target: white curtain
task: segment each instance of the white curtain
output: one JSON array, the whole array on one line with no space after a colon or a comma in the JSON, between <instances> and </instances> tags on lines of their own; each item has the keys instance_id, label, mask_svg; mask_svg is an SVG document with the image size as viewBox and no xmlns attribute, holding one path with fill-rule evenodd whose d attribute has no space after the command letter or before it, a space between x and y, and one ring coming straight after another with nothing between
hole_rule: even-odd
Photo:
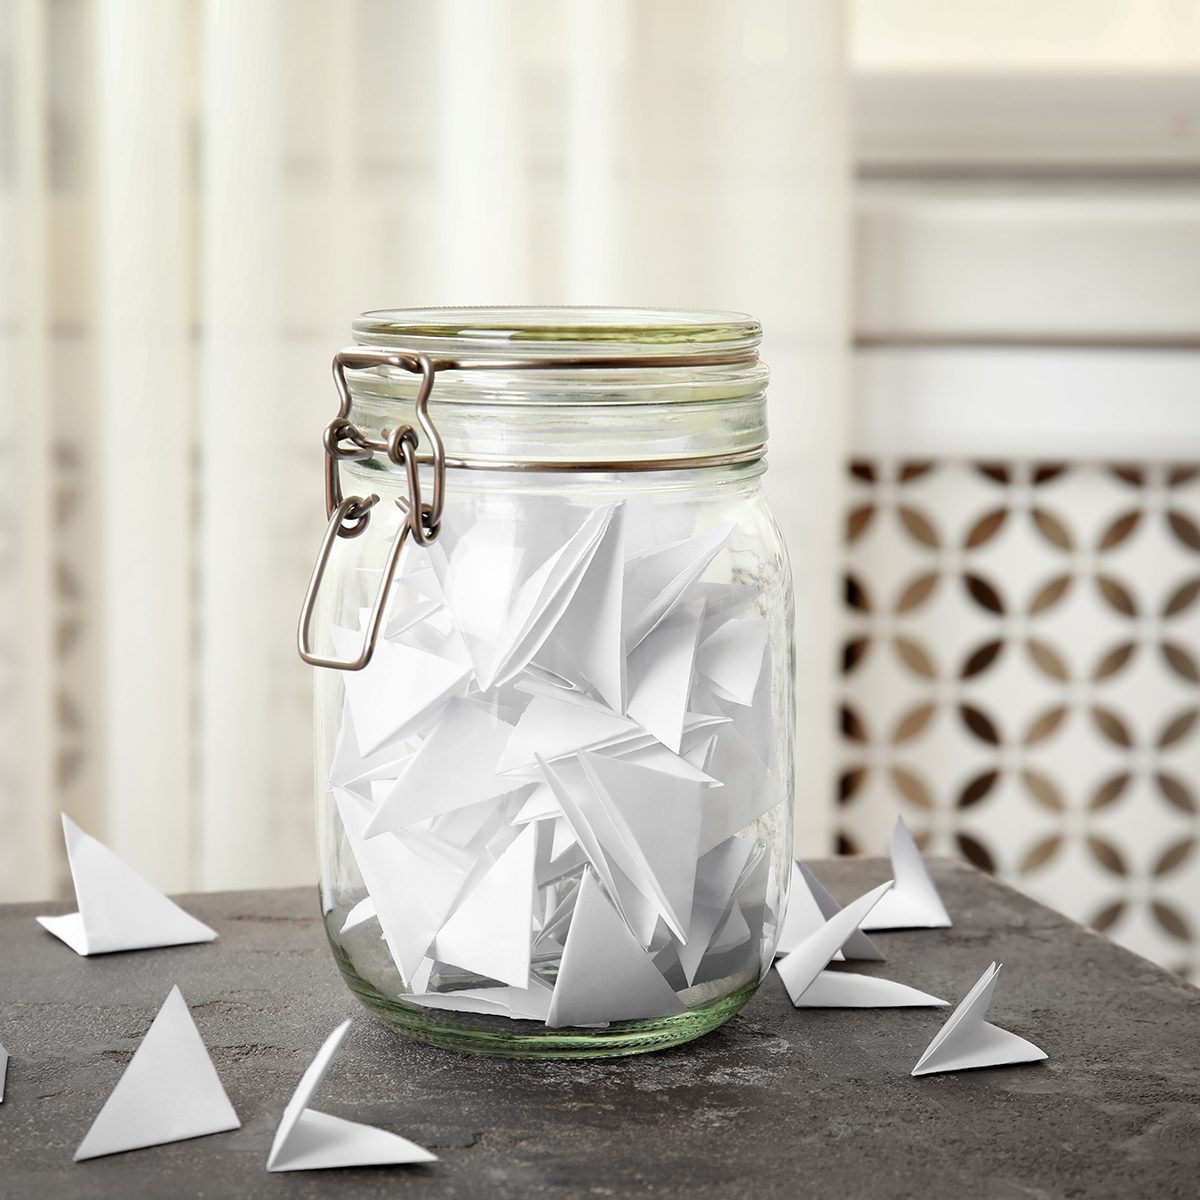
<instances>
[{"instance_id":1,"label":"white curtain","mask_svg":"<svg viewBox=\"0 0 1200 1200\"><path fill-rule=\"evenodd\" d=\"M333 409L327 358L349 339L348 321L365 308L432 303L626 303L743 308L763 319L773 374L772 487L797 570L800 689L798 824L805 849L825 848L830 827L837 487L843 449L842 362L846 320L846 117L839 5L833 0L730 4L715 0L444 0L430 4L374 0L0 0L0 605L0 898L46 895L67 886L56 815L63 808L161 886L172 889L271 885L312 880L309 679L293 648L294 617L322 526L319 432Z\"/></svg>"}]
</instances>

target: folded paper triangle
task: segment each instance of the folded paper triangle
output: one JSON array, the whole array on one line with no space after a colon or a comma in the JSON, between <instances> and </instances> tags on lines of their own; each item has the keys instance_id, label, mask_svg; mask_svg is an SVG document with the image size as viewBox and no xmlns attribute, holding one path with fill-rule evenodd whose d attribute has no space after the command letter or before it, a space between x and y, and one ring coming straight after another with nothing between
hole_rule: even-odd
<instances>
[{"instance_id":1,"label":"folded paper triangle","mask_svg":"<svg viewBox=\"0 0 1200 1200\"><path fill-rule=\"evenodd\" d=\"M754 848L754 841L734 836L717 846L700 859L696 871L696 883L687 940L678 950L678 959L689 984L693 983L700 964L714 939L717 930L731 909L738 884L745 872Z\"/></svg>"},{"instance_id":2,"label":"folded paper triangle","mask_svg":"<svg viewBox=\"0 0 1200 1200\"><path fill-rule=\"evenodd\" d=\"M79 911L65 916L38 916L36 921L82 956L88 955L213 941L218 933L180 908L101 843L84 832L63 813L62 820L67 852Z\"/></svg>"},{"instance_id":3,"label":"folded paper triangle","mask_svg":"<svg viewBox=\"0 0 1200 1200\"><path fill-rule=\"evenodd\" d=\"M178 986L174 986L119 1080L76 1151L75 1161L237 1129L241 1125L230 1103Z\"/></svg>"},{"instance_id":4,"label":"folded paper triangle","mask_svg":"<svg viewBox=\"0 0 1200 1200\"><path fill-rule=\"evenodd\" d=\"M830 972L825 969L833 957L891 886L890 880L860 897L832 916L793 951L776 961L776 968L796 1007L874 1007L943 1006L944 1001L898 983L844 972Z\"/></svg>"},{"instance_id":5,"label":"folded paper triangle","mask_svg":"<svg viewBox=\"0 0 1200 1200\"><path fill-rule=\"evenodd\" d=\"M491 866L442 927L437 936L434 955L438 960L518 988L526 987L530 972L535 853L537 842L537 828L528 823L524 829Z\"/></svg>"},{"instance_id":6,"label":"folded paper triangle","mask_svg":"<svg viewBox=\"0 0 1200 1200\"><path fill-rule=\"evenodd\" d=\"M532 979L528 986L467 989L440 993L409 994L402 997L404 1001L429 1009L466 1012L544 1022L548 1015L553 990L547 985Z\"/></svg>"},{"instance_id":7,"label":"folded paper triangle","mask_svg":"<svg viewBox=\"0 0 1200 1200\"><path fill-rule=\"evenodd\" d=\"M7 1050L0 1044L0 1102L3 1102L9 1056Z\"/></svg>"},{"instance_id":8,"label":"folded paper triangle","mask_svg":"<svg viewBox=\"0 0 1200 1200\"><path fill-rule=\"evenodd\" d=\"M1000 966L993 962L961 1002L929 1045L912 1071L912 1076L1045 1060L1048 1056L1040 1048L1020 1036L988 1023L985 1019L995 988Z\"/></svg>"},{"instance_id":9,"label":"folded paper triangle","mask_svg":"<svg viewBox=\"0 0 1200 1200\"><path fill-rule=\"evenodd\" d=\"M942 928L951 926L952 922L926 868L919 850L903 818L898 816L891 843L891 862L895 882L893 888L861 925L866 931L909 928Z\"/></svg>"},{"instance_id":10,"label":"folded paper triangle","mask_svg":"<svg viewBox=\"0 0 1200 1200\"><path fill-rule=\"evenodd\" d=\"M521 785L519 780L497 776L496 768L514 729L479 705L458 697L450 700L433 730L405 766L395 783L369 820L363 835L369 837L388 831L399 831L424 820L510 792Z\"/></svg>"},{"instance_id":11,"label":"folded paper triangle","mask_svg":"<svg viewBox=\"0 0 1200 1200\"><path fill-rule=\"evenodd\" d=\"M267 1169L272 1172L436 1161L436 1156L416 1144L388 1131L312 1110L307 1107L338 1050L351 1022L348 1018L330 1034L305 1072L282 1117L267 1160Z\"/></svg>"},{"instance_id":12,"label":"folded paper triangle","mask_svg":"<svg viewBox=\"0 0 1200 1200\"><path fill-rule=\"evenodd\" d=\"M703 608L699 603L681 606L650 633L629 656L629 695L626 713L676 754L680 753L698 635Z\"/></svg>"},{"instance_id":13,"label":"folded paper triangle","mask_svg":"<svg viewBox=\"0 0 1200 1200\"><path fill-rule=\"evenodd\" d=\"M721 624L700 644L696 657L696 670L709 681L720 694L735 704L746 707L752 705L763 665L768 635L766 619L753 617L728 620Z\"/></svg>"},{"instance_id":14,"label":"folded paper triangle","mask_svg":"<svg viewBox=\"0 0 1200 1200\"><path fill-rule=\"evenodd\" d=\"M582 748L593 749L644 736L644 731L634 722L585 697L568 693L561 696L536 694L517 723L496 768L497 772L506 773L534 767L536 755L551 761Z\"/></svg>"},{"instance_id":15,"label":"folded paper triangle","mask_svg":"<svg viewBox=\"0 0 1200 1200\"><path fill-rule=\"evenodd\" d=\"M840 906L803 863L793 860L787 910L775 955L783 955L795 951L803 941L841 910ZM873 961L884 961L884 956L860 929L854 929L835 957Z\"/></svg>"},{"instance_id":16,"label":"folded paper triangle","mask_svg":"<svg viewBox=\"0 0 1200 1200\"><path fill-rule=\"evenodd\" d=\"M546 1022L550 1028L608 1023L615 1021L661 1017L683 1012L686 1008L603 893L590 870L585 870L575 905Z\"/></svg>"}]
</instances>

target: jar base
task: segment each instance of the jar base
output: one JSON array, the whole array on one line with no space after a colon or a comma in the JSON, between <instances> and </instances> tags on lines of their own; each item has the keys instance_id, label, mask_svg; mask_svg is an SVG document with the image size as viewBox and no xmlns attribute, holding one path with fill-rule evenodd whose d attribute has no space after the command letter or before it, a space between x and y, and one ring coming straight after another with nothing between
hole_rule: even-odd
<instances>
[{"instance_id":1,"label":"jar base","mask_svg":"<svg viewBox=\"0 0 1200 1200\"><path fill-rule=\"evenodd\" d=\"M760 985L756 982L703 1006L675 1015L656 1019L616 1022L607 1028L591 1030L551 1029L532 1021L510 1021L459 1012L450 1024L441 1011L421 1009L387 997L360 976L343 954L334 955L350 990L375 1017L403 1034L427 1044L464 1053L526 1059L585 1059L617 1057L670 1049L696 1039L724 1024L748 1002ZM496 1028L497 1021L513 1028Z\"/></svg>"}]
</instances>

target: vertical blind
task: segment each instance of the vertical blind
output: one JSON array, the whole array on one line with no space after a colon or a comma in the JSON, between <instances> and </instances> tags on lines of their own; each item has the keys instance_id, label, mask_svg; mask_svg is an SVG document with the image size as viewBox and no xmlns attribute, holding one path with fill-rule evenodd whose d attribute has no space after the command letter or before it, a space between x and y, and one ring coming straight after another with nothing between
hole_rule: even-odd
<instances>
[{"instance_id":1,"label":"vertical blind","mask_svg":"<svg viewBox=\"0 0 1200 1200\"><path fill-rule=\"evenodd\" d=\"M798 844L823 849L829 833L837 491L844 443L843 353L846 319L846 107L839 4L614 1L448 0L438 3L197 0L0 0L0 365L4 381L0 427L0 822L0 897L42 896L67 886L56 816L62 808L166 889L259 886L312 879L309 679L293 648L294 618L322 525L319 432L333 409L327 362L359 310L413 304L536 303L661 304L750 310L763 320L772 369L770 487L795 560L798 606Z\"/></svg>"}]
</instances>

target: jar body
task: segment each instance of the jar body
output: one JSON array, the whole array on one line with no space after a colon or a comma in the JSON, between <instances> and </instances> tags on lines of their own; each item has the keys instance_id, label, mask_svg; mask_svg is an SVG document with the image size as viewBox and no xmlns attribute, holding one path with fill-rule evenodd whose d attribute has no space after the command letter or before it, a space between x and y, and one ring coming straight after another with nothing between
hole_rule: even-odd
<instances>
[{"instance_id":1,"label":"jar body","mask_svg":"<svg viewBox=\"0 0 1200 1200\"><path fill-rule=\"evenodd\" d=\"M520 475L449 472L443 537L431 549L407 551L377 654L361 673L319 672L316 681L317 779L326 929L349 985L379 1016L424 1040L494 1053L597 1054L631 1052L689 1040L724 1020L750 997L772 960L790 861L793 728L791 590L787 561L755 467L686 472ZM352 642L354 618L371 602L394 522L376 519L326 592ZM559 561L570 598L536 596L533 634L504 662L505 650L526 631L508 626L524 586L563 545L588 563ZM596 999L597 974L624 971L615 997ZM558 1002L555 993L581 900L587 925L577 929ZM613 930L624 934L615 965L607 964ZM386 481L370 484L388 502Z\"/></svg>"},{"instance_id":2,"label":"jar body","mask_svg":"<svg viewBox=\"0 0 1200 1200\"><path fill-rule=\"evenodd\" d=\"M390 586L373 656L362 670L316 672L316 769L323 911L335 957L352 991L383 1020L421 1040L458 1049L513 1056L590 1057L634 1053L683 1043L721 1024L749 999L772 962L790 877L794 728L792 596L787 556L762 490L763 462L755 456L712 454L723 440L761 436L762 372L723 377L706 368L690 383L672 379L614 403L615 383L592 383L579 408L565 372L540 384L551 402L507 407L509 380L495 376L480 407L454 407L454 392L443 387L446 441L464 448L461 464L445 471L445 506L435 541L405 546ZM361 535L337 540L312 616L340 659L356 658L412 482L402 471L369 454L340 468L344 494L380 497ZM373 381L355 395L358 428L411 423L412 387ZM622 463L621 433L674 459ZM500 470L489 457L499 446L514 458Z\"/></svg>"}]
</instances>

